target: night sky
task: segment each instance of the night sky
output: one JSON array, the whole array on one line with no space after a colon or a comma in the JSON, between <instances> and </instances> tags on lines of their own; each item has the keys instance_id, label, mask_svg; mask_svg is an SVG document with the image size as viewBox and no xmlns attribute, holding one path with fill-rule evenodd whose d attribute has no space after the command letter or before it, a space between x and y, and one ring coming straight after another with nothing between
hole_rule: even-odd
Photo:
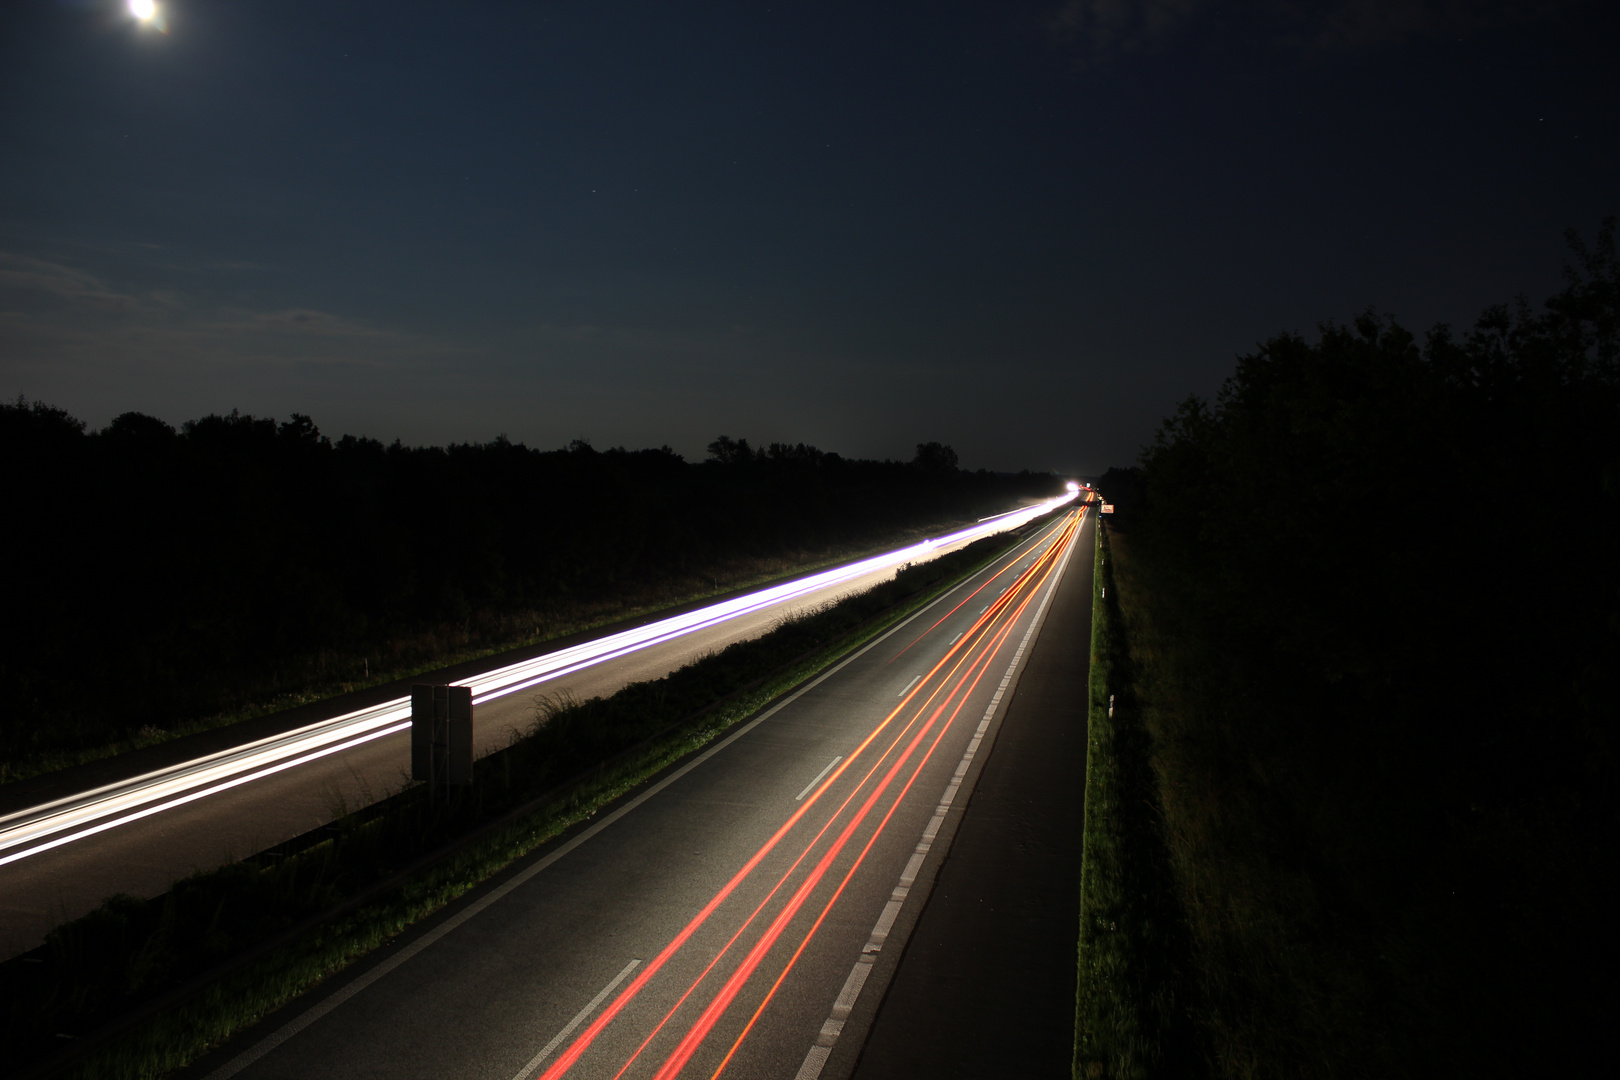
<instances>
[{"instance_id":1,"label":"night sky","mask_svg":"<svg viewBox=\"0 0 1620 1080\"><path fill-rule=\"evenodd\" d=\"M412 3L160 0L158 26L137 23L122 0L12 0L0 7L0 395L44 399L98 426L129 409L177 423L211 412L308 413L325 430L424 444L508 437L548 449L582 436L600 447L669 444L695 461L715 435L810 443L848 455L907 458L920 440L953 444L965 466L1094 473L1129 460L1181 397L1214 390L1236 356L1267 336L1375 307L1419 331L1440 320L1467 326L1485 304L1557 289L1567 226L1589 235L1620 205L1619 21L1603 3L1056 1L1045 3Z\"/></svg>"}]
</instances>

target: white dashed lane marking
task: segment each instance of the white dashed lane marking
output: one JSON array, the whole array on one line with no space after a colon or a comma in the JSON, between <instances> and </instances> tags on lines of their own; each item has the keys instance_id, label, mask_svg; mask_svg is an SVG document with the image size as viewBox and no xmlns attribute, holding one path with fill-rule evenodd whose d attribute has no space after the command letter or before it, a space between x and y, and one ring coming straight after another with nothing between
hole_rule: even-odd
<instances>
[{"instance_id":1,"label":"white dashed lane marking","mask_svg":"<svg viewBox=\"0 0 1620 1080\"><path fill-rule=\"evenodd\" d=\"M512 1080L527 1080L551 1053L589 1017L640 963L640 959L632 959L609 984L605 987L514 1076Z\"/></svg>"},{"instance_id":2,"label":"white dashed lane marking","mask_svg":"<svg viewBox=\"0 0 1620 1080\"><path fill-rule=\"evenodd\" d=\"M794 801L801 801L831 770L835 766L842 760L842 755L836 757L826 766L817 775L796 797Z\"/></svg>"}]
</instances>

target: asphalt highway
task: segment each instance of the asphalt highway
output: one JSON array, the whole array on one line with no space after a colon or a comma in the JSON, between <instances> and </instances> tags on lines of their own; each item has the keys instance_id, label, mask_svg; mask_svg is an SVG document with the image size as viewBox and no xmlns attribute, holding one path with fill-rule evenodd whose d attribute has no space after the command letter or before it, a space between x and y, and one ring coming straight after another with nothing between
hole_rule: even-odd
<instances>
[{"instance_id":1,"label":"asphalt highway","mask_svg":"<svg viewBox=\"0 0 1620 1080\"><path fill-rule=\"evenodd\" d=\"M316 755L284 756L264 775L237 767L241 749L228 745L198 762L184 761L155 772L88 784L132 803L115 813L80 791L50 792L48 808L0 805L0 863L0 901L0 960L37 946L49 929L89 910L114 892L156 897L180 877L248 856L325 824L342 813L400 788L407 780L408 733L400 729L398 698L372 703L356 695L327 704L331 717L349 713L372 726L359 742L329 741ZM781 594L738 596L716 615L705 609L623 632L629 644L616 650L608 639L594 639L491 671L465 669L419 679L479 685L475 754L498 749L531 722L536 694L568 694L580 698L610 694L630 682L658 678L704 654L767 631L782 618L880 581L893 574L893 560L877 562L814 588L776 587ZM323 718L289 735L281 731L262 741L273 751L284 742L317 736L334 722ZM50 834L48 813L77 812L84 820ZM194 776L203 766L213 767L230 787L215 791ZM167 784L170 800L191 799L153 814L153 795ZM932 557L970 541L966 539L933 546L913 558ZM32 824L42 833L25 842L17 838ZM209 734L202 742L230 737L229 731ZM73 841L43 850L37 848L66 839ZM676 622L678 633L659 628Z\"/></svg>"},{"instance_id":2,"label":"asphalt highway","mask_svg":"<svg viewBox=\"0 0 1620 1080\"><path fill-rule=\"evenodd\" d=\"M262 1023L187 1071L194 1078L454 1077L505 1080L615 1077L848 1077L925 901L1064 572L1089 571L1089 513L1074 509L1037 533L1011 554L752 721L628 795L322 988Z\"/></svg>"}]
</instances>

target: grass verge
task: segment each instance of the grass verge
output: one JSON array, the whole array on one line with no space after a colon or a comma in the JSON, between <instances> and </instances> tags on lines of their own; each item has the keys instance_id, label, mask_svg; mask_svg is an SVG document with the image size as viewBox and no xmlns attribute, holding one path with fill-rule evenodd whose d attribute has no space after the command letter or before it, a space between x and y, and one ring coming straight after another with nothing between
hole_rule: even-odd
<instances>
[{"instance_id":1,"label":"grass verge","mask_svg":"<svg viewBox=\"0 0 1620 1080\"><path fill-rule=\"evenodd\" d=\"M1140 1078L1195 1075L1197 1060L1181 988L1185 938L1170 876L1153 767L1153 742L1146 728L1121 594L1115 582L1108 529L1099 525L1095 558L1076 1011L1075 1078Z\"/></svg>"},{"instance_id":2,"label":"grass verge","mask_svg":"<svg viewBox=\"0 0 1620 1080\"><path fill-rule=\"evenodd\" d=\"M53 933L43 949L0 967L0 987L10 1004L6 1037L16 1068L32 1058L37 1076L71 1067L70 1076L127 1078L160 1076L181 1067L373 950L843 658L997 557L1018 539L1004 535L903 570L894 579L699 661L659 681L631 685L606 700L542 702L530 734L477 763L477 783L458 798L435 805L419 787L342 819L300 851L272 853L186 879L155 901L120 896ZM60 1036L80 1036L74 1052L59 1054Z\"/></svg>"}]
</instances>

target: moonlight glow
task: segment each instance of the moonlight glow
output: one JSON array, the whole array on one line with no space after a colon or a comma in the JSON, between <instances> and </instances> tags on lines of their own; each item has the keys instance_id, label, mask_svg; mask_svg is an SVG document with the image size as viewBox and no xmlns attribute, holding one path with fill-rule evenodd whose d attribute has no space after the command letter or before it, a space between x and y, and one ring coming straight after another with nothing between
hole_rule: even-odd
<instances>
[{"instance_id":1,"label":"moonlight glow","mask_svg":"<svg viewBox=\"0 0 1620 1080\"><path fill-rule=\"evenodd\" d=\"M136 18L144 21L152 19L156 13L156 6L154 0L129 0L128 5L130 11Z\"/></svg>"}]
</instances>

